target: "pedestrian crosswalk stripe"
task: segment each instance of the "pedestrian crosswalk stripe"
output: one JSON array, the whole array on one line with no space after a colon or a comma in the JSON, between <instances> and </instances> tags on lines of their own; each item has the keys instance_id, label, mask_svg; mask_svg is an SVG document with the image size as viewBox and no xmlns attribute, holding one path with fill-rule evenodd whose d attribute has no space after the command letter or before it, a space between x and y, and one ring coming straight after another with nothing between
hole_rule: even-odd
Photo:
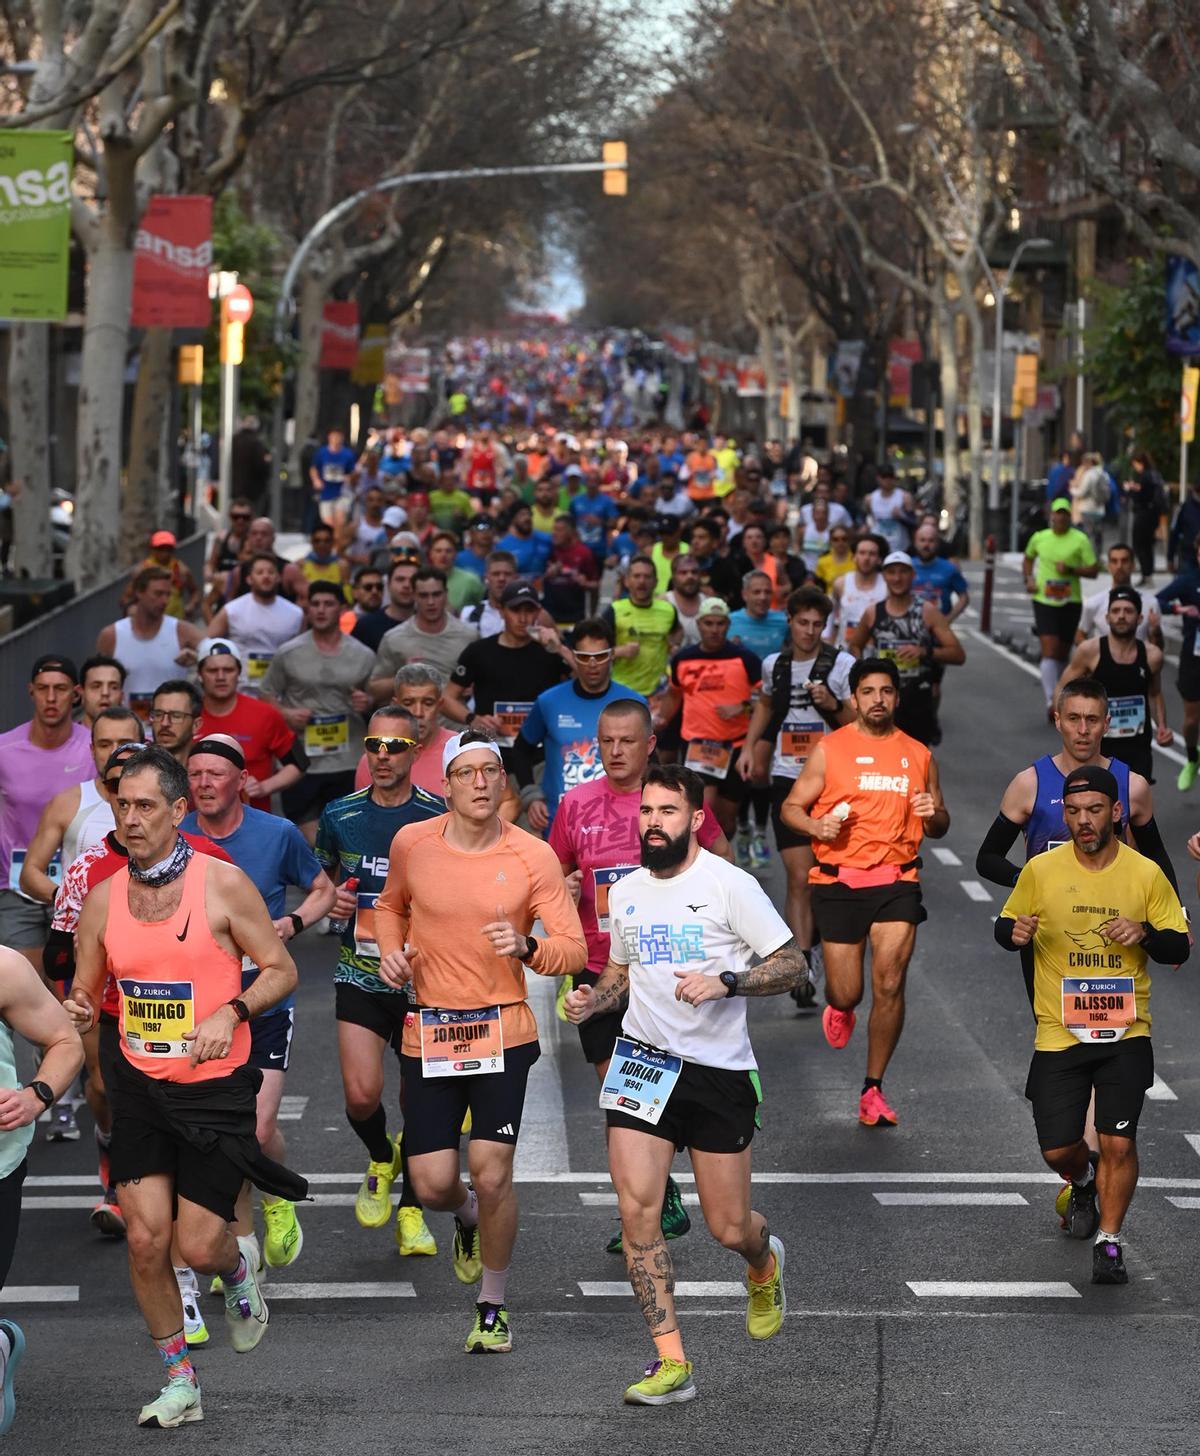
<instances>
[{"instance_id":1,"label":"pedestrian crosswalk stripe","mask_svg":"<svg viewBox=\"0 0 1200 1456\"><path fill-rule=\"evenodd\" d=\"M270 1301L283 1300L410 1298L416 1297L415 1287L411 1282L401 1281L367 1282L319 1282L277 1283L272 1280L265 1287Z\"/></svg>"},{"instance_id":2,"label":"pedestrian crosswalk stripe","mask_svg":"<svg viewBox=\"0 0 1200 1456\"><path fill-rule=\"evenodd\" d=\"M746 1297L745 1285L737 1281L684 1281L675 1282L674 1291L675 1297L723 1297L727 1298ZM578 1286L583 1296L606 1298L613 1297L632 1298L631 1289L627 1280L615 1281L579 1281Z\"/></svg>"},{"instance_id":3,"label":"pedestrian crosswalk stripe","mask_svg":"<svg viewBox=\"0 0 1200 1456\"><path fill-rule=\"evenodd\" d=\"M976 1298L1081 1298L1080 1293L1070 1283L1051 1281L907 1281L908 1288L919 1297Z\"/></svg>"},{"instance_id":4,"label":"pedestrian crosswalk stripe","mask_svg":"<svg viewBox=\"0 0 1200 1456\"><path fill-rule=\"evenodd\" d=\"M279 1110L277 1116L279 1120L301 1120L309 1100L308 1096L298 1096L286 1095L281 1097Z\"/></svg>"},{"instance_id":5,"label":"pedestrian crosswalk stripe","mask_svg":"<svg viewBox=\"0 0 1200 1456\"><path fill-rule=\"evenodd\" d=\"M873 1196L884 1207L966 1206L1028 1206L1028 1201L1018 1192L957 1192L875 1192Z\"/></svg>"},{"instance_id":6,"label":"pedestrian crosswalk stripe","mask_svg":"<svg viewBox=\"0 0 1200 1456\"><path fill-rule=\"evenodd\" d=\"M79 1302L79 1285L65 1286L41 1285L22 1286L6 1285L3 1291L3 1302L6 1307L11 1304L56 1303Z\"/></svg>"}]
</instances>

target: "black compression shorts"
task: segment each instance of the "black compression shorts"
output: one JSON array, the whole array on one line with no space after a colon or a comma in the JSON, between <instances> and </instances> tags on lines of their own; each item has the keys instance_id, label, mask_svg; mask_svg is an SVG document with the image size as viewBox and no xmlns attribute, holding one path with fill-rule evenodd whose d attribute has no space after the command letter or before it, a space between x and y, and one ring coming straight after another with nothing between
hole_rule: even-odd
<instances>
[{"instance_id":1,"label":"black compression shorts","mask_svg":"<svg viewBox=\"0 0 1200 1456\"><path fill-rule=\"evenodd\" d=\"M1135 1139L1145 1094L1154 1077L1153 1051L1149 1036L1134 1036L1106 1046L1079 1045L1059 1051L1034 1051L1024 1094L1031 1103L1041 1150L1069 1147L1083 1137L1088 1105L1094 1088L1096 1096L1095 1121L1098 1132Z\"/></svg>"},{"instance_id":2,"label":"black compression shorts","mask_svg":"<svg viewBox=\"0 0 1200 1456\"><path fill-rule=\"evenodd\" d=\"M689 1149L715 1153L738 1153L749 1146L759 1125L758 1111L761 1093L757 1072L708 1067L693 1062L684 1062L679 1078L656 1125L615 1110L605 1111L609 1128L625 1128L673 1142L677 1150Z\"/></svg>"},{"instance_id":3,"label":"black compression shorts","mask_svg":"<svg viewBox=\"0 0 1200 1456\"><path fill-rule=\"evenodd\" d=\"M504 1049L504 1072L425 1078L420 1056L400 1056L405 1095L405 1144L408 1157L459 1147L462 1126L468 1108L472 1115L471 1139L516 1144L519 1135L529 1071L540 1055L540 1045L535 1041Z\"/></svg>"}]
</instances>

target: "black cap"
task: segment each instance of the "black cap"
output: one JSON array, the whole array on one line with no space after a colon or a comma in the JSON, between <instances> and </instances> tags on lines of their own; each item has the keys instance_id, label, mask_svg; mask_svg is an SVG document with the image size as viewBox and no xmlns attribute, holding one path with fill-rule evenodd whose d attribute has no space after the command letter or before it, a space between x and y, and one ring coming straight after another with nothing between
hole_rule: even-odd
<instances>
[{"instance_id":1,"label":"black cap","mask_svg":"<svg viewBox=\"0 0 1200 1456\"><path fill-rule=\"evenodd\" d=\"M1085 765L1075 770L1066 777L1063 788L1063 798L1068 794L1086 792L1097 792L1102 794L1113 802L1119 800L1119 788L1115 777L1111 771L1098 765Z\"/></svg>"},{"instance_id":2,"label":"black cap","mask_svg":"<svg viewBox=\"0 0 1200 1456\"><path fill-rule=\"evenodd\" d=\"M885 460L876 467L876 478L892 478L896 477L896 470L894 465L890 460Z\"/></svg>"},{"instance_id":3,"label":"black cap","mask_svg":"<svg viewBox=\"0 0 1200 1456\"><path fill-rule=\"evenodd\" d=\"M468 529L474 530L486 528L494 530L496 524L494 519L489 515L481 513L472 518L468 525Z\"/></svg>"},{"instance_id":4,"label":"black cap","mask_svg":"<svg viewBox=\"0 0 1200 1456\"><path fill-rule=\"evenodd\" d=\"M57 671L70 678L72 682L77 684L79 680L77 668L71 659L62 655L54 653L49 653L38 657L31 668L30 681L34 681L40 673L47 671Z\"/></svg>"},{"instance_id":5,"label":"black cap","mask_svg":"<svg viewBox=\"0 0 1200 1456\"><path fill-rule=\"evenodd\" d=\"M1133 587L1126 585L1111 588L1108 598L1108 605L1110 606L1119 601L1126 601L1132 603L1140 615L1142 608L1142 596Z\"/></svg>"},{"instance_id":6,"label":"black cap","mask_svg":"<svg viewBox=\"0 0 1200 1456\"><path fill-rule=\"evenodd\" d=\"M757 515L766 514L770 509L770 503L761 497L755 497L750 500L747 506L748 513Z\"/></svg>"},{"instance_id":7,"label":"black cap","mask_svg":"<svg viewBox=\"0 0 1200 1456\"><path fill-rule=\"evenodd\" d=\"M671 513L659 513L653 519L653 524L660 534L673 533L682 529L682 520L678 515Z\"/></svg>"},{"instance_id":8,"label":"black cap","mask_svg":"<svg viewBox=\"0 0 1200 1456\"><path fill-rule=\"evenodd\" d=\"M539 598L529 583L518 580L510 583L504 590L501 596L500 603L502 607L516 607L526 605L540 606Z\"/></svg>"}]
</instances>

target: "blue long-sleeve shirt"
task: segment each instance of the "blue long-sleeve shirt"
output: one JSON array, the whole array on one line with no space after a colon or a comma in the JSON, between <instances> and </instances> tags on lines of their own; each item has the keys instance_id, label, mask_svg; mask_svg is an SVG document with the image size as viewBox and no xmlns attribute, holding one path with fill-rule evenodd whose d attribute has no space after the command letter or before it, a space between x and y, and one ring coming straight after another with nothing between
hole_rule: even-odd
<instances>
[{"instance_id":1,"label":"blue long-sleeve shirt","mask_svg":"<svg viewBox=\"0 0 1200 1456\"><path fill-rule=\"evenodd\" d=\"M1200 534L1200 500L1189 492L1182 502L1170 529L1167 547L1167 560L1185 569L1194 555L1195 542Z\"/></svg>"},{"instance_id":2,"label":"blue long-sleeve shirt","mask_svg":"<svg viewBox=\"0 0 1200 1456\"><path fill-rule=\"evenodd\" d=\"M1157 600L1164 615L1169 614L1173 603L1200 608L1200 565L1194 565L1175 578L1157 594ZM1197 628L1200 623L1196 617L1186 616L1182 618L1183 624L1181 659L1188 657L1195 653Z\"/></svg>"}]
</instances>

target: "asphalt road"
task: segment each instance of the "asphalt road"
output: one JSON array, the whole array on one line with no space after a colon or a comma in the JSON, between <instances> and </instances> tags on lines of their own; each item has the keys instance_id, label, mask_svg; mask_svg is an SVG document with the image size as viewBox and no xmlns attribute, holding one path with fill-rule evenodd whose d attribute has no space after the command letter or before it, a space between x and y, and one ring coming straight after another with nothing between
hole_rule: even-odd
<instances>
[{"instance_id":1,"label":"asphalt road","mask_svg":"<svg viewBox=\"0 0 1200 1456\"><path fill-rule=\"evenodd\" d=\"M1192 969L1155 975L1156 1086L1141 1123L1142 1183L1127 1224L1128 1287L1092 1287L1089 1247L1061 1236L1052 1206L1058 1181L1041 1165L1023 1089L1033 1031L1016 961L994 948L990 924L1002 895L974 877L974 853L1008 776L1053 745L1036 681L1009 654L973 636L967 622L968 665L948 673L940 759L953 825L924 870L929 921L921 931L910 980L908 1024L886 1086L902 1120L895 1130L864 1130L854 1117L866 1050L861 1029L843 1053L827 1048L815 1014L799 1014L787 999L751 1003L752 1028L765 1086L764 1128L755 1143L756 1201L787 1245L788 1316L780 1336L762 1345L746 1339L740 1264L697 1227L672 1247L683 1292L678 1307L701 1398L663 1411L623 1408L620 1394L650 1354L620 1261L603 1252L615 1218L593 1076L570 1029L542 1013L544 1055L535 1072L518 1163L522 1228L508 1293L516 1347L509 1358L469 1359L462 1353L472 1302L449 1268L450 1219L429 1217L442 1249L437 1259L399 1260L389 1230L361 1230L351 1210L363 1155L344 1121L336 1063L328 939L300 941L299 1027L289 1084L289 1160L314 1181L300 1261L270 1276L271 1328L260 1349L239 1360L225 1343L220 1300L205 1298L214 1339L199 1355L206 1421L179 1436L135 1435L134 1415L160 1384L160 1368L129 1293L123 1248L93 1236L85 1214L93 1199L91 1142L35 1146L16 1263L0 1304L28 1333L13 1446L26 1456L173 1439L239 1456L355 1450L565 1452L714 1450L876 1456L880 1453L1031 1453L1083 1444L1091 1453L1193 1453L1200 1405L1191 1375L1200 1320L1200 1279L1193 1241L1200 1212L1200 1081L1195 1052L1200 996ZM1194 906L1193 877L1182 846L1195 820L1174 789L1175 763L1160 755L1159 818Z\"/></svg>"}]
</instances>

